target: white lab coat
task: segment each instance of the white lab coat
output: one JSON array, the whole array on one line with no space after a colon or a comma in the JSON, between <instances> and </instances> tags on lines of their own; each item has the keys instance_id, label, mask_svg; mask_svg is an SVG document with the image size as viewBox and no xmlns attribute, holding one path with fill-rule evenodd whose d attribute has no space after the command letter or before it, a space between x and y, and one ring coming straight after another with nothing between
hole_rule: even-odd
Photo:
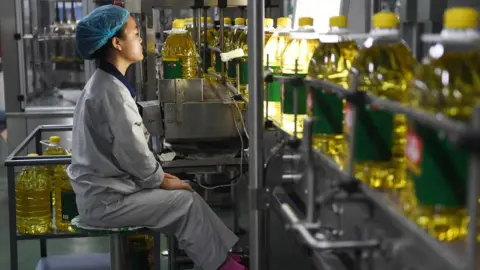
<instances>
[{"instance_id":1,"label":"white lab coat","mask_svg":"<svg viewBox=\"0 0 480 270\"><path fill-rule=\"evenodd\" d=\"M152 154L148 147L149 134L144 126L136 104L125 85L116 78L98 68L85 87L75 109L72 136L72 163L67 169L76 197L79 213L83 221L92 226L105 227L143 226L166 233L174 233L178 240L180 248L184 249L196 264L206 270L216 270L224 261L229 251L238 239L222 222L198 194L183 190L168 191L159 188L164 176L163 170Z\"/></svg>"}]
</instances>

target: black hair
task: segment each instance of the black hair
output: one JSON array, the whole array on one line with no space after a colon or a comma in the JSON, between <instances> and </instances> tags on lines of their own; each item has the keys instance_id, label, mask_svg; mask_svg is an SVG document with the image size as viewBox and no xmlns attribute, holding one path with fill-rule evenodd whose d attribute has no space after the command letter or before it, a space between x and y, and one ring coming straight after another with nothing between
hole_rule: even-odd
<instances>
[{"instance_id":1,"label":"black hair","mask_svg":"<svg viewBox=\"0 0 480 270\"><path fill-rule=\"evenodd\" d=\"M125 33L125 25L117 31L114 36L109 39L105 45L104 45L93 53L92 56L96 61L100 61L105 60L107 59L110 53L113 48L113 44L112 43L114 37L122 39L124 37Z\"/></svg>"}]
</instances>

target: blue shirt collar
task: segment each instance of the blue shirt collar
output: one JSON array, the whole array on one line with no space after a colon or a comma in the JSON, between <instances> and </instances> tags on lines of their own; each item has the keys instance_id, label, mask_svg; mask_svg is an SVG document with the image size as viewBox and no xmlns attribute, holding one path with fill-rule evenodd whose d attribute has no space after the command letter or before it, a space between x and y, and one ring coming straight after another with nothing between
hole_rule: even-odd
<instances>
[{"instance_id":1,"label":"blue shirt collar","mask_svg":"<svg viewBox=\"0 0 480 270\"><path fill-rule=\"evenodd\" d=\"M135 89L133 87L129 82L126 76L125 76L119 72L117 68L112 64L107 61L101 61L99 65L99 68L105 72L113 76L122 82L129 91L132 97L135 97L136 95Z\"/></svg>"}]
</instances>

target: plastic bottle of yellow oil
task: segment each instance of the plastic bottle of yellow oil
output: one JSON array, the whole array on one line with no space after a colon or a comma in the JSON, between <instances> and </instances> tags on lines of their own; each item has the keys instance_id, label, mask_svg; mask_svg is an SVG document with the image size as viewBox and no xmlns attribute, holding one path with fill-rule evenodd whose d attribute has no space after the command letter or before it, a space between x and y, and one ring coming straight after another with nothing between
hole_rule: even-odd
<instances>
[{"instance_id":1,"label":"plastic bottle of yellow oil","mask_svg":"<svg viewBox=\"0 0 480 270\"><path fill-rule=\"evenodd\" d=\"M36 167L30 166L23 169L18 176L16 181L15 188L16 215L17 223L17 231L22 234L43 234L51 232L52 226L51 197L50 176L46 167L40 166ZM29 156L39 156L36 154L29 154Z\"/></svg>"},{"instance_id":2,"label":"plastic bottle of yellow oil","mask_svg":"<svg viewBox=\"0 0 480 270\"><path fill-rule=\"evenodd\" d=\"M231 38L232 27L231 22L232 24L231 18L225 17L224 20L223 40L224 46L224 51L227 51L230 38ZM225 65L222 61L219 52L212 52L212 70L216 72L216 73L220 73L222 65L224 65L225 66L225 70L226 72L226 67ZM214 42L214 47L221 48L220 39L220 35L221 31L219 30L218 30L215 37Z\"/></svg>"},{"instance_id":3,"label":"plastic bottle of yellow oil","mask_svg":"<svg viewBox=\"0 0 480 270\"><path fill-rule=\"evenodd\" d=\"M271 18L265 18L264 21L264 47L268 41L273 34L275 30L274 25L274 20ZM247 24L248 26L248 23Z\"/></svg>"},{"instance_id":4,"label":"plastic bottle of yellow oil","mask_svg":"<svg viewBox=\"0 0 480 270\"><path fill-rule=\"evenodd\" d=\"M316 78L332 82L347 89L349 88L348 79L350 70L358 51L356 42L348 39L347 19L344 15L330 18L330 28L329 32L321 37L321 43L314 53L309 66L308 78ZM333 158L340 167L343 168L346 156L347 148L346 141L343 132L343 113L345 101L338 97L336 93L327 91L329 89L308 89L307 98L307 109L308 115L318 118L313 127L313 132L314 148L322 151Z\"/></svg>"},{"instance_id":5,"label":"plastic bottle of yellow oil","mask_svg":"<svg viewBox=\"0 0 480 270\"><path fill-rule=\"evenodd\" d=\"M201 39L202 44L203 44L206 34L207 40L207 46L214 46L214 42L217 31L216 31L211 17L206 17L207 23L207 30L206 32L203 28L203 24L205 20L205 17L201 17L202 24ZM211 51L208 47L207 50L207 58L203 60L206 61L207 67L211 67L212 66L211 57Z\"/></svg>"},{"instance_id":6,"label":"plastic bottle of yellow oil","mask_svg":"<svg viewBox=\"0 0 480 270\"><path fill-rule=\"evenodd\" d=\"M196 47L191 37L185 29L185 24L183 20L178 19L173 21L172 25L172 29L169 33L162 50L164 79L181 79L179 78L187 79L196 78L198 75L197 56Z\"/></svg>"},{"instance_id":7,"label":"plastic bottle of yellow oil","mask_svg":"<svg viewBox=\"0 0 480 270\"><path fill-rule=\"evenodd\" d=\"M320 43L319 37L313 27L313 18L307 17L303 17L299 19L299 28L291 32L291 40L283 52L281 69L284 76L291 76L306 77L308 73L308 67L313 53ZM306 107L306 87L295 87L290 83L286 83L283 88L282 101L282 128L288 133L292 135L301 136L303 129L303 121L307 114ZM295 106L297 109L297 116L295 124Z\"/></svg>"},{"instance_id":8,"label":"plastic bottle of yellow oil","mask_svg":"<svg viewBox=\"0 0 480 270\"><path fill-rule=\"evenodd\" d=\"M248 101L248 47L247 30L244 18L235 18L235 24L232 28L231 34L225 49L226 52L231 51L239 49L243 49L244 56L233 60L229 61L227 67L227 71L228 81L239 88L239 93ZM237 74L238 76L238 84L237 86ZM237 64L239 69L237 73Z\"/></svg>"},{"instance_id":9,"label":"plastic bottle of yellow oil","mask_svg":"<svg viewBox=\"0 0 480 270\"><path fill-rule=\"evenodd\" d=\"M264 66L269 68L273 71L273 75L281 75L282 73L281 65L282 61L282 55L287 45L291 40L291 19L287 17L282 17L277 19L277 27L265 46L263 60ZM278 125L282 124L281 83L276 81L269 84L268 94L265 98L269 100L267 104L266 100L264 106L266 114L266 109L268 105L268 117Z\"/></svg>"},{"instance_id":10,"label":"plastic bottle of yellow oil","mask_svg":"<svg viewBox=\"0 0 480 270\"><path fill-rule=\"evenodd\" d=\"M477 31L478 27L479 13L471 8L450 8L444 14L444 28L440 35L425 37L425 41L436 43L430 49L428 55L421 65L416 69L411 91L410 101L412 106L433 113L439 113L453 119L466 123L470 122L474 106L480 104L480 49L478 42L480 35ZM447 134L409 120L406 154L408 162L409 175L413 181L418 204L418 212L415 219L422 227L426 227L432 235L441 241L453 241L464 237L467 230L468 219L465 215L466 193L466 186L468 174L468 152L452 144L447 138Z\"/></svg>"},{"instance_id":11,"label":"plastic bottle of yellow oil","mask_svg":"<svg viewBox=\"0 0 480 270\"><path fill-rule=\"evenodd\" d=\"M404 188L407 182L406 175L405 145L407 125L405 116L391 113L368 105L357 108L357 124L356 133L351 135L355 136L357 142L354 157L356 177L375 188L388 189L395 189ZM390 99L406 105L408 85L412 78L415 61L409 49L400 36L397 28L398 20L396 14L388 12L381 12L374 15L373 20L373 28L353 64L352 68L358 72L358 91L365 91L377 96ZM345 111L345 129L349 134L352 121L349 104Z\"/></svg>"},{"instance_id":12,"label":"plastic bottle of yellow oil","mask_svg":"<svg viewBox=\"0 0 480 270\"><path fill-rule=\"evenodd\" d=\"M66 165L54 165L49 168L54 185L55 208L55 223L57 232L73 232L70 221L78 214L75 195L66 172ZM58 136L52 136L49 140L49 144L45 150L43 155L68 155L67 151L61 145L61 138Z\"/></svg>"}]
</instances>

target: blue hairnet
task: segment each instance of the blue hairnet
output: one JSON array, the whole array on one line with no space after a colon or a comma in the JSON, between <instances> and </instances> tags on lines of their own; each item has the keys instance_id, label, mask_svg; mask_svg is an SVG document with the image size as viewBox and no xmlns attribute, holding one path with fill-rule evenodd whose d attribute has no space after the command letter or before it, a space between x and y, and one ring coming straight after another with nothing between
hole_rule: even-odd
<instances>
[{"instance_id":1,"label":"blue hairnet","mask_svg":"<svg viewBox=\"0 0 480 270\"><path fill-rule=\"evenodd\" d=\"M76 28L76 46L80 56L86 59L92 59L92 54L106 44L108 40L112 38L125 24L129 16L129 12L125 9L121 7L113 5L105 5L97 8L79 22Z\"/></svg>"}]
</instances>

